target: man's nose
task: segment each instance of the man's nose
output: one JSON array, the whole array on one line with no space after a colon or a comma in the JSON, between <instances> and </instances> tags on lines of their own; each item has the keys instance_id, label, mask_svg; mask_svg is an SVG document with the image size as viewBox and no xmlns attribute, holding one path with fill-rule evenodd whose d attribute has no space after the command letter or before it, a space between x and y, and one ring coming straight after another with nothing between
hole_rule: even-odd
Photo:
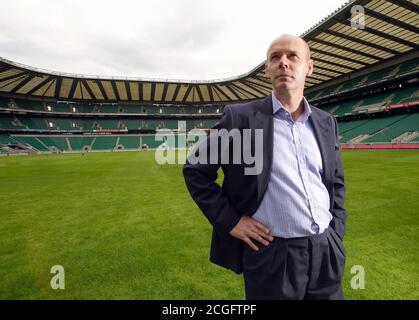
<instances>
[{"instance_id":1,"label":"man's nose","mask_svg":"<svg viewBox=\"0 0 419 320\"><path fill-rule=\"evenodd\" d=\"M280 57L279 66L281 68L288 68L289 66L289 64L287 59L284 55Z\"/></svg>"}]
</instances>

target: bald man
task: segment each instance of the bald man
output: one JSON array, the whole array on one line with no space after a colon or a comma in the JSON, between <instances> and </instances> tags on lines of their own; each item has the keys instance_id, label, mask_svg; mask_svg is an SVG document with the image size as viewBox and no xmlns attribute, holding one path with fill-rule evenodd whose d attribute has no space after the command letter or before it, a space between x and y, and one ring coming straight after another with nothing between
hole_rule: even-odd
<instances>
[{"instance_id":1,"label":"bald man","mask_svg":"<svg viewBox=\"0 0 419 320\"><path fill-rule=\"evenodd\" d=\"M274 40L268 48L265 74L272 84L272 93L263 99L246 103L226 106L222 118L213 129L238 130L242 132L250 130L252 138L251 152L255 154L256 144L262 144L262 170L256 175L245 174L249 162L226 163L220 160L223 152L230 154L234 151L231 145L221 148L216 162L192 161L192 156L214 152L210 147L213 134L188 158L183 170L186 184L192 197L213 227L210 259L213 263L243 274L247 299L343 299L342 278L345 262L345 249L343 243L346 221L344 205L345 183L340 155L338 127L335 118L330 114L310 105L303 95L305 79L313 73L313 62L310 57L310 49L303 39L290 35L282 35ZM224 179L221 188L216 182L218 168L223 169ZM256 130L263 130L263 141L256 139Z\"/></svg>"}]
</instances>

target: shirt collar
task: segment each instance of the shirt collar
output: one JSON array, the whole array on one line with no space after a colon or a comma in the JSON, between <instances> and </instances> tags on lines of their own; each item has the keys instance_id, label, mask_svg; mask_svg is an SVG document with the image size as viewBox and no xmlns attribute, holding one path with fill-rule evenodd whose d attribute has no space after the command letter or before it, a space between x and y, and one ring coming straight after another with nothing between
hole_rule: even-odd
<instances>
[{"instance_id":1,"label":"shirt collar","mask_svg":"<svg viewBox=\"0 0 419 320\"><path fill-rule=\"evenodd\" d=\"M273 112L274 116L276 114L281 117L286 118L292 119L291 114L284 108L282 104L276 97L273 91L272 93L272 98ZM309 104L305 97L303 95L304 111L299 117L296 121L300 121L303 122L307 121L311 113L311 109Z\"/></svg>"}]
</instances>

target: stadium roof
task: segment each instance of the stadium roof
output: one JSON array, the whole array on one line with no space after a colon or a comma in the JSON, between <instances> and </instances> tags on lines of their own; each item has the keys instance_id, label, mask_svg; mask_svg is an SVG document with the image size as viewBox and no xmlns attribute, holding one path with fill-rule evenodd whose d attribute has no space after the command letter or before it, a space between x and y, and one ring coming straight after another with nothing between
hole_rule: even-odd
<instances>
[{"instance_id":1,"label":"stadium roof","mask_svg":"<svg viewBox=\"0 0 419 320\"><path fill-rule=\"evenodd\" d=\"M265 61L246 74L226 79L206 81L192 81L157 79L91 76L56 72L30 67L0 58L0 93L62 100L102 102L118 101L123 102L181 104L209 104L251 100L266 96L271 90L271 85L264 75L264 67ZM329 81L412 52L418 52L419 42L419 0L355 0L347 3L301 36L309 43L315 63L315 71L306 81L307 88L313 88ZM364 11L365 23L359 19L359 12L353 12L357 5L361 5Z\"/></svg>"}]
</instances>

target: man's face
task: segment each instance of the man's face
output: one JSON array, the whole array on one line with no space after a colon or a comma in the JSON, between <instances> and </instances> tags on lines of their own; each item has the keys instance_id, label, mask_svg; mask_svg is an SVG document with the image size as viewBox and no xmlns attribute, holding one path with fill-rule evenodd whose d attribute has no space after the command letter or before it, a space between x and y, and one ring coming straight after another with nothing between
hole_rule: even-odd
<instances>
[{"instance_id":1,"label":"man's face","mask_svg":"<svg viewBox=\"0 0 419 320\"><path fill-rule=\"evenodd\" d=\"M274 89L281 91L296 91L303 90L306 76L311 75L313 70L313 62L309 58L309 54L305 44L302 40L296 37L280 37L270 45L267 55L267 62L265 66L265 73L266 77L270 78Z\"/></svg>"}]
</instances>

